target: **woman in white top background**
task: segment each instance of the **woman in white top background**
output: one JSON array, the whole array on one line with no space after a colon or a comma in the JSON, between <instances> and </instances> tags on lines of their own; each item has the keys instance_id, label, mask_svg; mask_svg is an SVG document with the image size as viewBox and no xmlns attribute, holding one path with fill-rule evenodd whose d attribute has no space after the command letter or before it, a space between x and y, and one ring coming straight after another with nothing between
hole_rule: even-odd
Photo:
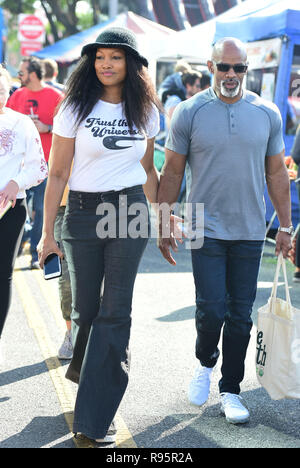
<instances>
[{"instance_id":1,"label":"woman in white top background","mask_svg":"<svg viewBox=\"0 0 300 468\"><path fill-rule=\"evenodd\" d=\"M135 35L125 28L107 28L93 43L83 47L81 61L70 78L66 90L66 96L54 121L52 150L50 156L50 168L46 192L43 234L38 248L41 267L50 251L62 255L54 239L53 228L58 207L68 178L70 191L63 226L63 240L70 272L73 302L72 319L72 332L74 352L66 377L79 384L75 408L73 432L80 433L99 442L112 442L117 437L113 419L126 389L128 381L132 294L139 263L147 243L149 231L149 220L148 207L144 193L152 204L157 201L158 176L153 163L154 138L159 131L159 112L160 104L147 70L147 61L138 51ZM101 282L105 283L100 301ZM72 162L72 173L69 179Z\"/></svg>"},{"instance_id":2,"label":"woman in white top background","mask_svg":"<svg viewBox=\"0 0 300 468\"><path fill-rule=\"evenodd\" d=\"M47 176L47 167L44 157L39 134L35 126L29 117L5 107L8 99L11 85L11 78L7 70L0 65L0 219L0 339L11 301L11 284L14 265L21 240L26 217L26 197L25 190L42 182ZM11 208L5 211L11 203Z\"/></svg>"}]
</instances>

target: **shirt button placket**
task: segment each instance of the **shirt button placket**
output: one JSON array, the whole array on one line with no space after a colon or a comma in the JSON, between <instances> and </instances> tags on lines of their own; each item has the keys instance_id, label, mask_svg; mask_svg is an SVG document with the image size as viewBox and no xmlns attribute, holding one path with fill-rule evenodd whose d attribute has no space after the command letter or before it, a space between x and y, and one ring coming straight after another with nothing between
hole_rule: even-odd
<instances>
[{"instance_id":1,"label":"shirt button placket","mask_svg":"<svg viewBox=\"0 0 300 468\"><path fill-rule=\"evenodd\" d=\"M232 134L236 134L237 132L236 119L234 110L229 108L229 117L230 133Z\"/></svg>"}]
</instances>

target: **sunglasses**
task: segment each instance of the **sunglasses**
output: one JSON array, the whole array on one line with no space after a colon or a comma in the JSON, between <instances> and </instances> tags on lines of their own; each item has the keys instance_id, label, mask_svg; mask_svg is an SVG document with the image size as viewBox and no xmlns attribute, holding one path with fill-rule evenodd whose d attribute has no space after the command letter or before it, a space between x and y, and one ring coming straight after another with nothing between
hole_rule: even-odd
<instances>
[{"instance_id":1,"label":"sunglasses","mask_svg":"<svg viewBox=\"0 0 300 468\"><path fill-rule=\"evenodd\" d=\"M18 76L23 76L24 74L24 72L20 71L18 71Z\"/></svg>"},{"instance_id":2,"label":"sunglasses","mask_svg":"<svg viewBox=\"0 0 300 468\"><path fill-rule=\"evenodd\" d=\"M247 69L248 69L248 65L241 64L237 64L233 65L225 63L218 63L214 62L216 65L218 71L223 72L228 72L231 68L233 69L235 73L239 74L240 73L246 73Z\"/></svg>"}]
</instances>

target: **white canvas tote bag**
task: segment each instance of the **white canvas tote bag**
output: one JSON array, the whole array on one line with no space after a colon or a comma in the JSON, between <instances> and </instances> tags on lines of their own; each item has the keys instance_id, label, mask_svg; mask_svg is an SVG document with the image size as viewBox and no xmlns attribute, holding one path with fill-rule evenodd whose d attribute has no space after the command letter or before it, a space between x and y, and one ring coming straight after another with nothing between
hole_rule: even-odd
<instances>
[{"instance_id":1,"label":"white canvas tote bag","mask_svg":"<svg viewBox=\"0 0 300 468\"><path fill-rule=\"evenodd\" d=\"M278 259L271 296L267 304L258 310L257 342L256 347L256 366L257 378L259 382L265 389L273 400L277 400L285 398L300 398L300 310L293 307L291 303L288 285L286 269L286 263L281 253ZM284 279L286 300L277 297L278 278L281 267L282 267Z\"/></svg>"}]
</instances>

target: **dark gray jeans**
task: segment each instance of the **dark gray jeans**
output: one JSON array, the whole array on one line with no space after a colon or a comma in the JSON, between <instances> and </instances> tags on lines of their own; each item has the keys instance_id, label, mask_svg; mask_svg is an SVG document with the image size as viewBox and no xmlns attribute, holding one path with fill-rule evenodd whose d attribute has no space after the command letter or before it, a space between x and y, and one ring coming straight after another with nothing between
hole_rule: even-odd
<instances>
[{"instance_id":1,"label":"dark gray jeans","mask_svg":"<svg viewBox=\"0 0 300 468\"><path fill-rule=\"evenodd\" d=\"M124 203L127 202L127 208L138 202L144 209L140 220L143 225L147 224L147 232L149 232L149 217L147 203L141 185L118 192L92 193L70 191L69 198L64 219L62 236L67 257L71 281L73 302L72 317L72 332L74 352L66 377L79 385L75 408L73 432L80 432L93 439L104 438L127 388L129 367L129 344L131 324L131 311L133 288L140 261L148 240L148 236L133 238L129 236L111 235L106 238L99 238L99 221L104 220L107 213L99 215L103 204L108 203L115 208L118 234L120 221L124 213ZM125 216L128 224L133 220L134 216ZM103 294L100 302L101 282L104 282ZM124 229L124 218L121 223Z\"/></svg>"}]
</instances>

